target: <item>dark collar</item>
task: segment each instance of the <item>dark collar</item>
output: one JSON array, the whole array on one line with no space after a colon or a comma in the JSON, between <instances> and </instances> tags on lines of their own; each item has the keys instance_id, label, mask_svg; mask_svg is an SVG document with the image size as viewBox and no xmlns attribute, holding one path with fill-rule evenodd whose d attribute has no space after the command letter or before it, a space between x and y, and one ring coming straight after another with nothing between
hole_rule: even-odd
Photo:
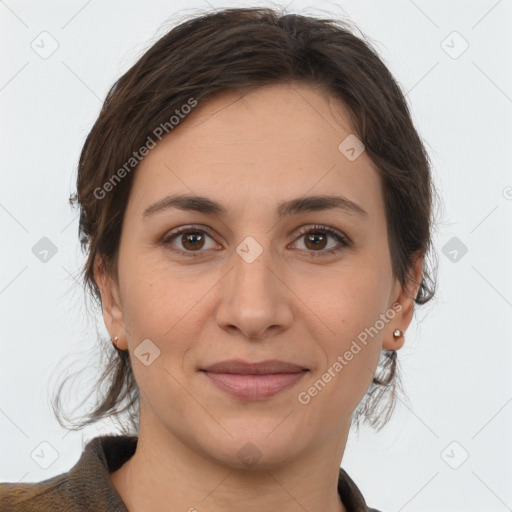
<instances>
[{"instance_id":1,"label":"dark collar","mask_svg":"<svg viewBox=\"0 0 512 512\"><path fill-rule=\"evenodd\" d=\"M115 471L134 454L137 443L137 437L119 436L102 436L94 439L86 446L85 451L89 450L95 453L95 457L102 461L102 466L108 468L109 473ZM340 467L338 483L338 492L348 512L378 512L380 511L368 507L362 494L354 482L344 470Z\"/></svg>"}]
</instances>

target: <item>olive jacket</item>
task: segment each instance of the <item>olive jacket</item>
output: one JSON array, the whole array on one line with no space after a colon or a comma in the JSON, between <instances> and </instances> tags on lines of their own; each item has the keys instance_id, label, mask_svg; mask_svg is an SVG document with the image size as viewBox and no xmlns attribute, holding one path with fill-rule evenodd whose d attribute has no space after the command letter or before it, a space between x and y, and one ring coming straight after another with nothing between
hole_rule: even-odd
<instances>
[{"instance_id":1,"label":"olive jacket","mask_svg":"<svg viewBox=\"0 0 512 512\"><path fill-rule=\"evenodd\" d=\"M28 483L0 483L0 512L129 512L110 480L109 474L123 465L135 452L138 438L134 436L114 435L105 435L93 438L86 445L78 461L69 471L40 482ZM348 512L380 512L368 507L360 491L345 471L340 468L338 490L342 501Z\"/></svg>"}]
</instances>

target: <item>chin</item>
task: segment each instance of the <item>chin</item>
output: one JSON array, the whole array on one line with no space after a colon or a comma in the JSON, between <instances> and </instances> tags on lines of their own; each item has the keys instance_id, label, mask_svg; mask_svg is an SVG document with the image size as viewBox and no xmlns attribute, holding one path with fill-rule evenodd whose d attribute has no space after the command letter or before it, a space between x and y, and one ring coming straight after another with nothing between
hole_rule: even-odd
<instances>
[{"instance_id":1,"label":"chin","mask_svg":"<svg viewBox=\"0 0 512 512\"><path fill-rule=\"evenodd\" d=\"M286 414L282 414L277 417L265 417L237 418L232 421L221 421L224 429L212 427L212 431L200 441L203 451L217 462L234 469L244 468L250 470L275 468L288 462L299 455L307 446L310 440L304 438L304 429L290 428L294 426L290 417L286 419ZM207 443L201 442L205 439L208 439Z\"/></svg>"}]
</instances>

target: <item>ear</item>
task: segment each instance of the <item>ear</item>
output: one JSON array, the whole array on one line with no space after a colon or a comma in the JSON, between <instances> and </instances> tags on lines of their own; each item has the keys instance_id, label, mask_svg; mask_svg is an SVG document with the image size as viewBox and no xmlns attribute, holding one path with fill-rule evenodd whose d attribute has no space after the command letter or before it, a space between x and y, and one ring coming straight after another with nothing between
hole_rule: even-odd
<instances>
[{"instance_id":1,"label":"ear","mask_svg":"<svg viewBox=\"0 0 512 512\"><path fill-rule=\"evenodd\" d=\"M388 350L398 350L405 344L405 332L409 326L412 320L415 302L416 297L420 287L423 274L423 269L424 253L417 253L414 257L411 278L402 286L397 280L393 291L391 304L388 306L396 312L393 319L389 321L385 328L382 348ZM401 330L404 335L400 337L394 337L393 332L397 329Z\"/></svg>"},{"instance_id":2,"label":"ear","mask_svg":"<svg viewBox=\"0 0 512 512\"><path fill-rule=\"evenodd\" d=\"M118 284L114 276L110 275L104 268L102 257L97 257L94 264L94 275L95 281L100 291L101 297L103 318L111 339L116 336L118 336L117 347L122 350L127 350L127 343L125 325Z\"/></svg>"}]
</instances>

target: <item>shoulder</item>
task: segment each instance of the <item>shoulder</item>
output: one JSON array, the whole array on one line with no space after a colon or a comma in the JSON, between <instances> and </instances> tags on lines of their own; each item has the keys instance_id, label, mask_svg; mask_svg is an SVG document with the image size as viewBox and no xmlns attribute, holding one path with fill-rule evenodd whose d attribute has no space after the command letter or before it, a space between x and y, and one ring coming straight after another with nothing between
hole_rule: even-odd
<instances>
[{"instance_id":1,"label":"shoulder","mask_svg":"<svg viewBox=\"0 0 512 512\"><path fill-rule=\"evenodd\" d=\"M127 512L120 497L110 482L109 473L115 470L134 453L137 442L137 437L119 436L100 436L89 441L77 463L69 471L40 482L26 483L0 483L0 512L81 512L85 510L108 510L112 512Z\"/></svg>"},{"instance_id":2,"label":"shoulder","mask_svg":"<svg viewBox=\"0 0 512 512\"><path fill-rule=\"evenodd\" d=\"M72 492L69 481L64 473L41 482L29 483L0 483L0 510L3 512L35 512L51 510L58 512L61 510L74 510L72 507Z\"/></svg>"}]
</instances>

